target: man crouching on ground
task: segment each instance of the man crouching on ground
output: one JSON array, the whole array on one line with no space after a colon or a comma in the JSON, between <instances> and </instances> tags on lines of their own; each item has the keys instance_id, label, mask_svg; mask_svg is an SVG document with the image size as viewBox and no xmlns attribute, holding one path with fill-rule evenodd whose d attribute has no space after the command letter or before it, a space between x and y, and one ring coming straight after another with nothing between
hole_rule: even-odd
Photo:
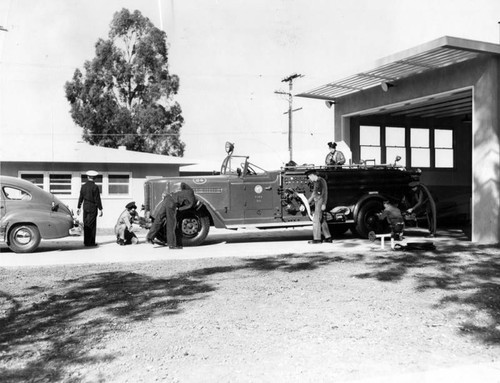
<instances>
[{"instance_id":1,"label":"man crouching on ground","mask_svg":"<svg viewBox=\"0 0 500 383\"><path fill-rule=\"evenodd\" d=\"M138 238L132 230L132 224L136 218L137 214L136 210L137 208L135 202L129 202L125 207L125 209L120 215L115 226L115 233L117 237L117 243L122 246L128 244L138 244Z\"/></svg>"}]
</instances>

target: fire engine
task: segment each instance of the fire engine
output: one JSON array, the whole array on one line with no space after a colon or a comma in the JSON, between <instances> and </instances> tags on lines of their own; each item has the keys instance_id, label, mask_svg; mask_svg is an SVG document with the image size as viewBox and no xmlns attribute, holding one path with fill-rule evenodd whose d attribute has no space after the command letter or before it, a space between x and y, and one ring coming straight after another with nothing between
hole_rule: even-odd
<instances>
[{"instance_id":1,"label":"fire engine","mask_svg":"<svg viewBox=\"0 0 500 383\"><path fill-rule=\"evenodd\" d=\"M409 183L420 180L420 170L409 170L397 165L397 160L392 164L379 165L365 163L336 166L316 166L312 165L286 166L278 170L267 171L249 161L249 156L235 155L233 143L226 143L227 155L221 165L220 173L214 175L169 177L152 179L145 182L144 190L145 196L144 205L146 222L150 221L150 214L162 198L162 194L172 192L176 183L183 182L194 190L197 202L193 208L178 213L178 223L184 247L200 245L208 235L211 226L218 228L233 229L252 227L261 229L312 226L312 211L307 201L312 191L312 185L305 173L310 169L316 169L319 175L325 179L328 185L328 198L325 216L333 235L341 235L349 230L359 237L368 238L369 232L382 233L387 231L387 224L379 219L377 215L383 208L383 201L387 200L398 203L411 193Z\"/></svg>"}]
</instances>

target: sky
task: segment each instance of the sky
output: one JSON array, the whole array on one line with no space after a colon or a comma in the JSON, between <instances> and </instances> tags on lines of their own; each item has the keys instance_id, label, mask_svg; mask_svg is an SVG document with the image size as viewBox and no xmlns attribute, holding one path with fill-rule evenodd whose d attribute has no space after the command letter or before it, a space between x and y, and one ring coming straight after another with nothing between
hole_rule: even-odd
<instances>
[{"instance_id":1,"label":"sky","mask_svg":"<svg viewBox=\"0 0 500 383\"><path fill-rule=\"evenodd\" d=\"M168 34L170 71L180 77L180 90L176 98L182 107L185 124L181 131L181 140L186 144L185 157L199 162L198 169L217 170L225 155L224 145L227 140L235 144L235 154L249 155L251 161L265 169L276 169L288 161L288 98L275 92L288 92L288 84L281 80L295 72L304 76L293 81L293 94L300 93L370 68L379 59L447 35L498 44L500 40L500 1L496 0L342 0L0 0L0 25L9 31L0 31L0 140L24 147L25 143L69 143L81 140L81 128L75 125L69 114L69 105L64 95L64 84L71 79L74 71L95 56L94 47L98 39L107 37L113 14L123 8L139 11ZM323 101L295 97L293 119L293 159L298 163L322 164L328 151L326 143L333 140L333 108L328 110Z\"/></svg>"}]
</instances>

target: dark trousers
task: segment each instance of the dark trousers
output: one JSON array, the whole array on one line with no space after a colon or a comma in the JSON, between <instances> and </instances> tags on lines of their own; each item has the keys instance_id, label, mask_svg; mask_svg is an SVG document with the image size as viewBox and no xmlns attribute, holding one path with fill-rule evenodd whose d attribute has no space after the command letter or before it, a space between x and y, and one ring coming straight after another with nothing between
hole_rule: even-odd
<instances>
[{"instance_id":1,"label":"dark trousers","mask_svg":"<svg viewBox=\"0 0 500 383\"><path fill-rule=\"evenodd\" d=\"M84 246L92 246L96 245L96 233L97 213L97 209L88 211L84 210L83 213L84 237Z\"/></svg>"},{"instance_id":2,"label":"dark trousers","mask_svg":"<svg viewBox=\"0 0 500 383\"><path fill-rule=\"evenodd\" d=\"M168 246L181 246L179 233L177 231L177 208L173 206L166 206L166 232L167 242Z\"/></svg>"},{"instance_id":3,"label":"dark trousers","mask_svg":"<svg viewBox=\"0 0 500 383\"><path fill-rule=\"evenodd\" d=\"M321 240L321 235L323 234L325 238L331 238L331 236L328 225L324 217L321 207L323 203L323 199L319 198L321 199L315 200L315 209L313 215L313 240Z\"/></svg>"},{"instance_id":4,"label":"dark trousers","mask_svg":"<svg viewBox=\"0 0 500 383\"><path fill-rule=\"evenodd\" d=\"M146 238L149 240L153 241L156 237L162 228L163 224L163 218L161 217L155 218L157 217L155 217L151 227L150 228L147 234Z\"/></svg>"}]
</instances>

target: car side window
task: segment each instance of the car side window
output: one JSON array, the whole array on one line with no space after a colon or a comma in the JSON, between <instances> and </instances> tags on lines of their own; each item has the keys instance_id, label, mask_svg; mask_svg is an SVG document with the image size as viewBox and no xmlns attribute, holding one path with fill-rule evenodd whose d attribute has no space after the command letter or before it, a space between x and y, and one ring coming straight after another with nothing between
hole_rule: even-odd
<instances>
[{"instance_id":1,"label":"car side window","mask_svg":"<svg viewBox=\"0 0 500 383\"><path fill-rule=\"evenodd\" d=\"M6 199L11 200L31 200L32 198L31 194L24 190L8 186L4 186L6 187L3 187L3 191L6 198Z\"/></svg>"}]
</instances>

